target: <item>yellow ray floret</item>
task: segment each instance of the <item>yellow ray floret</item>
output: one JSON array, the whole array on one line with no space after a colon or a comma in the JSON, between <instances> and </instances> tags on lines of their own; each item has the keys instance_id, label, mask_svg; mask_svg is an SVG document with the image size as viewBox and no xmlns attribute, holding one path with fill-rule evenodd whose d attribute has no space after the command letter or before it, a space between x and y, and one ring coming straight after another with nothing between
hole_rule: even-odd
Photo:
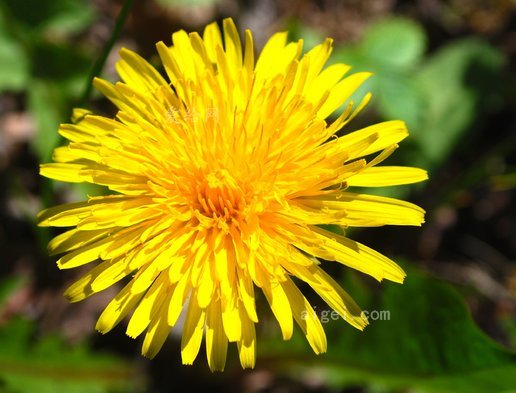
<instances>
[{"instance_id":1,"label":"yellow ray floret","mask_svg":"<svg viewBox=\"0 0 516 393\"><path fill-rule=\"evenodd\" d=\"M326 352L327 342L320 319L292 278L305 282L351 326L361 330L368 324L357 304L324 270L316 258L335 261L381 280L402 282L406 274L396 263L365 245L323 229L322 225L333 224L341 226L422 225L425 211L410 202L360 193L351 187L378 187L408 184L427 179L424 169L380 165L409 134L403 121L388 121L337 136L337 132L350 122L370 100L370 93L355 107L349 99L371 73L350 73L350 67L342 63L324 67L333 50L331 38L302 55L302 41L288 42L286 33L277 33L270 38L256 59L252 33L246 30L242 39L232 19L225 19L221 29L214 23L207 26L202 34L180 31L172 34L172 46L159 41L157 51L164 67L166 78L138 54L122 48L116 68L123 81L113 84L98 78L93 83L118 109L115 118L105 118L80 108L73 113L74 124L61 124L58 132L70 142L54 151L53 162L41 165L41 175L64 182L85 182L106 186L109 195L48 208L37 215L40 226L70 227L48 244L51 255L63 254L57 263L62 270L90 264L91 269L65 291L66 298L75 303L122 281L124 286L99 317L96 329L105 334L129 315L126 333L132 338L144 334L142 354L154 358L175 325L182 323L181 357L184 364L193 364L205 338L206 356L210 370L224 370L228 344L236 343L243 368L254 367L256 360L256 325L262 316L257 313L255 291L262 291L286 341L298 325L316 354ZM327 118L345 103L346 110L331 123Z\"/></svg>"}]
</instances>

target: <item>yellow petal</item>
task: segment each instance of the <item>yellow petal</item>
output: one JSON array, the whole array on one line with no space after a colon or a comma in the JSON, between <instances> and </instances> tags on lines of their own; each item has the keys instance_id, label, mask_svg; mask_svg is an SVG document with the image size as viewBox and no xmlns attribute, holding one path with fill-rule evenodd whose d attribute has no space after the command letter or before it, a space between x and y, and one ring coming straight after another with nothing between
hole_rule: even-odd
<instances>
[{"instance_id":1,"label":"yellow petal","mask_svg":"<svg viewBox=\"0 0 516 393\"><path fill-rule=\"evenodd\" d=\"M110 245L113 240L108 237L85 246L74 251L70 252L62 257L57 261L57 264L60 269L68 269L80 266L91 262L96 260L100 258L100 254Z\"/></svg>"},{"instance_id":2,"label":"yellow petal","mask_svg":"<svg viewBox=\"0 0 516 393\"><path fill-rule=\"evenodd\" d=\"M404 225L411 225L420 226L424 221L424 210L414 204L397 199L365 194L358 194L346 192L328 194L313 198L309 197L297 199L297 202L300 207L305 207L321 212L328 211L328 213L335 212L341 212L341 218L339 222L335 222L343 225L356 226Z\"/></svg>"},{"instance_id":3,"label":"yellow petal","mask_svg":"<svg viewBox=\"0 0 516 393\"><path fill-rule=\"evenodd\" d=\"M222 323L220 303L215 298L207 309L206 324L206 350L208 362L211 371L223 371L225 366L228 342Z\"/></svg>"},{"instance_id":4,"label":"yellow petal","mask_svg":"<svg viewBox=\"0 0 516 393\"><path fill-rule=\"evenodd\" d=\"M196 64L202 64L202 60L198 54L196 53L191 44L190 38L184 30L176 32L172 35L173 46L168 49L169 50L177 65L182 77L186 80L190 80L194 82L198 82L200 77L197 73L197 69ZM179 96L189 103L189 99L186 99L188 91L184 90L185 91L177 91L178 96ZM179 82L174 85L177 86Z\"/></svg>"},{"instance_id":5,"label":"yellow petal","mask_svg":"<svg viewBox=\"0 0 516 393\"><path fill-rule=\"evenodd\" d=\"M292 309L293 316L307 338L310 345L316 354L320 354L326 352L327 345L326 338L323 328L313 308L307 300L292 281L291 279L288 279L281 283L282 286L289 299Z\"/></svg>"},{"instance_id":6,"label":"yellow petal","mask_svg":"<svg viewBox=\"0 0 516 393\"><path fill-rule=\"evenodd\" d=\"M89 216L91 212L92 205L99 203L110 201L115 201L126 200L127 197L123 196L111 196L104 199L79 202L58 205L41 211L37 216L39 226L55 226L60 227L77 225L81 220Z\"/></svg>"},{"instance_id":7,"label":"yellow petal","mask_svg":"<svg viewBox=\"0 0 516 393\"><path fill-rule=\"evenodd\" d=\"M395 166L383 166L381 167L371 167L347 179L348 186L369 187L378 187L398 185L411 184L426 180L429 176L425 170L419 168Z\"/></svg>"},{"instance_id":8,"label":"yellow petal","mask_svg":"<svg viewBox=\"0 0 516 393\"><path fill-rule=\"evenodd\" d=\"M245 45L244 60L243 65L244 63L244 71L248 77L252 76L254 72L254 47L252 34L249 30L245 30Z\"/></svg>"},{"instance_id":9,"label":"yellow petal","mask_svg":"<svg viewBox=\"0 0 516 393\"><path fill-rule=\"evenodd\" d=\"M54 255L74 250L81 247L101 239L110 234L111 229L104 229L93 231L83 231L76 229L72 229L61 234L55 237L49 242L48 247L50 255Z\"/></svg>"},{"instance_id":10,"label":"yellow petal","mask_svg":"<svg viewBox=\"0 0 516 393\"><path fill-rule=\"evenodd\" d=\"M136 53L125 48L122 48L119 52L121 59L116 64L117 71L125 82L137 88L141 92L151 94L161 85L169 85L167 83L154 67L152 67L149 63Z\"/></svg>"},{"instance_id":11,"label":"yellow petal","mask_svg":"<svg viewBox=\"0 0 516 393\"><path fill-rule=\"evenodd\" d=\"M155 357L162 347L168 336L170 331L170 327L167 323L167 307L163 303L157 313L153 318L146 333L142 346L142 355L143 355L151 359Z\"/></svg>"},{"instance_id":12,"label":"yellow petal","mask_svg":"<svg viewBox=\"0 0 516 393\"><path fill-rule=\"evenodd\" d=\"M98 91L99 91L107 98L116 105L119 109L124 110L130 112L140 112L139 108L117 91L116 87L111 83L107 81L100 78L96 78L93 80L93 84Z\"/></svg>"},{"instance_id":13,"label":"yellow petal","mask_svg":"<svg viewBox=\"0 0 516 393\"><path fill-rule=\"evenodd\" d=\"M242 322L239 315L239 310L236 303L237 302L234 298L229 301L222 302L222 317L224 330L227 337L230 342L236 342L240 340L242 336ZM235 291L235 289L232 290Z\"/></svg>"},{"instance_id":14,"label":"yellow petal","mask_svg":"<svg viewBox=\"0 0 516 393\"><path fill-rule=\"evenodd\" d=\"M291 338L293 330L293 322L291 305L282 285L276 280L272 280L271 282L267 282L262 288L263 291L270 305L272 311L280 326L284 340L288 340Z\"/></svg>"},{"instance_id":15,"label":"yellow petal","mask_svg":"<svg viewBox=\"0 0 516 393\"><path fill-rule=\"evenodd\" d=\"M309 60L310 65L307 77L307 82L312 81L316 76L320 75L322 70L330 55L332 51L332 46L333 40L330 38L326 38L323 43L316 45L305 54L301 60L301 61Z\"/></svg>"},{"instance_id":16,"label":"yellow petal","mask_svg":"<svg viewBox=\"0 0 516 393\"><path fill-rule=\"evenodd\" d=\"M83 108L74 108L72 111L71 119L74 123L78 123L82 121L86 116L92 113L90 110Z\"/></svg>"},{"instance_id":17,"label":"yellow petal","mask_svg":"<svg viewBox=\"0 0 516 393\"><path fill-rule=\"evenodd\" d=\"M137 294L132 293L131 290L132 282L131 282L125 286L107 306L102 313L99 318L96 325L96 329L103 334L107 333L123 319L138 303L143 295L143 293Z\"/></svg>"},{"instance_id":18,"label":"yellow petal","mask_svg":"<svg viewBox=\"0 0 516 393\"><path fill-rule=\"evenodd\" d=\"M174 326L176 323L182 311L190 289L187 285L189 282L189 274L185 274L183 278L177 282L177 283L171 290L171 296L168 307L167 321L170 326Z\"/></svg>"},{"instance_id":19,"label":"yellow petal","mask_svg":"<svg viewBox=\"0 0 516 393\"><path fill-rule=\"evenodd\" d=\"M350 159L361 157L384 149L392 145L395 145L408 136L408 132L404 122L396 120L397 121L388 121L375 124L343 136L338 139L338 144L341 149L346 150L348 146L356 144L358 140L364 139L369 137L372 135L378 135L377 140L373 143L371 143L367 149L358 152L358 154L350 153Z\"/></svg>"},{"instance_id":20,"label":"yellow petal","mask_svg":"<svg viewBox=\"0 0 516 393\"><path fill-rule=\"evenodd\" d=\"M326 101L318 112L318 117L325 118L331 114L339 107L344 104L349 97L362 85L364 81L368 79L373 74L366 72L360 72L351 75L338 83L330 90L330 93Z\"/></svg>"},{"instance_id":21,"label":"yellow petal","mask_svg":"<svg viewBox=\"0 0 516 393\"><path fill-rule=\"evenodd\" d=\"M313 82L307 85L305 94L307 98L310 102L315 103L319 102L323 95L328 91L337 83L341 80L344 75L348 72L351 67L347 65L343 64L333 64L320 73L313 81Z\"/></svg>"},{"instance_id":22,"label":"yellow petal","mask_svg":"<svg viewBox=\"0 0 516 393\"><path fill-rule=\"evenodd\" d=\"M139 266L140 268L137 273L133 279L134 282L131 290L135 293L143 292L147 290L152 284L156 278L160 273L155 266L151 263L146 263L143 267ZM161 276L165 276L163 273Z\"/></svg>"},{"instance_id":23,"label":"yellow petal","mask_svg":"<svg viewBox=\"0 0 516 393\"><path fill-rule=\"evenodd\" d=\"M254 286L252 280L247 271L241 270L238 273L238 280L239 296L242 303L243 304L248 316L252 322L258 322L258 317L256 311L255 299L254 290Z\"/></svg>"},{"instance_id":24,"label":"yellow petal","mask_svg":"<svg viewBox=\"0 0 516 393\"><path fill-rule=\"evenodd\" d=\"M163 304L167 295L164 286L164 281L163 274L159 279L158 278L145 294L134 312L130 320L125 333L130 337L135 338L141 334L158 314L162 304Z\"/></svg>"},{"instance_id":25,"label":"yellow petal","mask_svg":"<svg viewBox=\"0 0 516 393\"><path fill-rule=\"evenodd\" d=\"M114 263L112 261L104 261L92 269L78 280L73 283L65 290L64 295L70 302L77 302L83 300L96 292L91 286L91 285L95 279Z\"/></svg>"},{"instance_id":26,"label":"yellow petal","mask_svg":"<svg viewBox=\"0 0 516 393\"><path fill-rule=\"evenodd\" d=\"M188 365L192 365L199 351L202 339L205 320L205 311L200 308L195 300L197 295L194 290L191 296L185 321L183 328L183 333L181 343L181 355L183 364Z\"/></svg>"},{"instance_id":27,"label":"yellow petal","mask_svg":"<svg viewBox=\"0 0 516 393\"><path fill-rule=\"evenodd\" d=\"M238 72L242 66L242 47L239 35L235 25L232 19L228 18L223 20L223 26L225 49L226 54L230 67L231 68Z\"/></svg>"},{"instance_id":28,"label":"yellow petal","mask_svg":"<svg viewBox=\"0 0 516 393\"><path fill-rule=\"evenodd\" d=\"M222 40L222 36L218 24L215 22L207 25L203 33L203 38L207 51L212 62L216 61L216 48L223 45Z\"/></svg>"},{"instance_id":29,"label":"yellow petal","mask_svg":"<svg viewBox=\"0 0 516 393\"><path fill-rule=\"evenodd\" d=\"M311 249L314 255L330 260L334 260L367 274L370 275L380 281L385 278L391 281L402 283L406 275L402 268L387 257L364 245L342 236L330 232L318 227L312 227L312 230L317 234L317 238L323 240L324 244L320 246L320 253L316 248Z\"/></svg>"},{"instance_id":30,"label":"yellow petal","mask_svg":"<svg viewBox=\"0 0 516 393\"><path fill-rule=\"evenodd\" d=\"M351 297L339 284L318 266L314 264L310 267L301 266L290 264L289 270L298 277L309 284L327 304L337 312L339 316L358 329L363 330L368 323L366 318L362 314L362 310Z\"/></svg>"},{"instance_id":31,"label":"yellow petal","mask_svg":"<svg viewBox=\"0 0 516 393\"><path fill-rule=\"evenodd\" d=\"M211 267L209 263L205 263L202 269L199 280L199 284L197 292L197 300L200 308L205 309L210 303L212 299L214 292L215 288L215 284L211 275Z\"/></svg>"},{"instance_id":32,"label":"yellow petal","mask_svg":"<svg viewBox=\"0 0 516 393\"><path fill-rule=\"evenodd\" d=\"M79 183L84 182L89 180L80 174L82 170L87 168L87 165L83 164L67 163L51 163L49 164L44 164L40 165L40 175L49 178L60 181L75 183Z\"/></svg>"},{"instance_id":33,"label":"yellow petal","mask_svg":"<svg viewBox=\"0 0 516 393\"><path fill-rule=\"evenodd\" d=\"M142 235L147 229L144 225L120 229L111 235L112 242L100 255L101 258L105 260L115 258L123 255L132 256L131 252L135 252L136 248L141 245L142 241L141 239ZM101 231L112 230L111 228L96 230ZM89 232L97 232L95 231L86 231Z\"/></svg>"},{"instance_id":34,"label":"yellow petal","mask_svg":"<svg viewBox=\"0 0 516 393\"><path fill-rule=\"evenodd\" d=\"M254 324L240 307L240 316L242 323L242 339L236 343L237 345L239 353L240 363L244 369L249 368L254 368L256 359L256 337L255 328Z\"/></svg>"},{"instance_id":35,"label":"yellow petal","mask_svg":"<svg viewBox=\"0 0 516 393\"><path fill-rule=\"evenodd\" d=\"M156 47L166 72L170 79L173 84L180 78L182 77L182 73L169 48L161 41L156 44Z\"/></svg>"},{"instance_id":36,"label":"yellow petal","mask_svg":"<svg viewBox=\"0 0 516 393\"><path fill-rule=\"evenodd\" d=\"M128 275L133 271L128 266L125 258L121 258L123 259L111 261L114 262L110 266L106 268L95 278L91 284L92 291L99 292L111 286L122 279Z\"/></svg>"}]
</instances>

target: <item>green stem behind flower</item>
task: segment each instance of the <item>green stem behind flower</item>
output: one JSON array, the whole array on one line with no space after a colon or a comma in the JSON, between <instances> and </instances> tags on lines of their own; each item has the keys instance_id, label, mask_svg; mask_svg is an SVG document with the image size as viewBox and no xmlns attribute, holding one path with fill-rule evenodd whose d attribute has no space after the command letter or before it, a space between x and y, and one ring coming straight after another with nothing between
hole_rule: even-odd
<instances>
[{"instance_id":1,"label":"green stem behind flower","mask_svg":"<svg viewBox=\"0 0 516 393\"><path fill-rule=\"evenodd\" d=\"M115 42L117 40L122 28L123 27L134 2L134 0L126 0L118 16L112 33L109 39L105 44L101 53L94 64L88 77L84 92L80 98L77 106L80 107L86 103L91 93L93 79L100 74Z\"/></svg>"}]
</instances>

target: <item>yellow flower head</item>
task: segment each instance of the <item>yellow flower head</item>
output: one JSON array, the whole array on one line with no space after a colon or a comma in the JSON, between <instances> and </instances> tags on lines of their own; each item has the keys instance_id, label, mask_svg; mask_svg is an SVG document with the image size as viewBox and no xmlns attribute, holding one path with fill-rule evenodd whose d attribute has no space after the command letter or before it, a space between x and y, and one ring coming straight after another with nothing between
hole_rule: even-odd
<instances>
[{"instance_id":1,"label":"yellow flower head","mask_svg":"<svg viewBox=\"0 0 516 393\"><path fill-rule=\"evenodd\" d=\"M132 311L126 333L133 338L145 332L142 353L151 358L157 354L182 312L186 314L182 328L181 352L183 364L190 364L196 359L204 334L209 369L223 370L229 342L236 342L242 367L254 367L256 347L255 325L259 319L255 305L255 289L263 292L286 340L292 336L294 319L316 353L326 352L326 337L316 313L293 281L294 277L309 284L341 317L360 330L368 323L355 302L323 269L315 257L341 263L377 278L401 282L406 274L388 258L363 245L323 229L324 223L342 226L419 225L423 222L424 210L408 202L347 191L352 186L388 186L417 182L426 179L426 172L417 168L378 166L408 134L402 121L387 121L338 137L335 133L350 121L368 101L369 95L354 111L351 105L330 125L325 119L342 105L370 74L361 72L347 76L350 67L340 63L323 68L333 48L331 38L302 55L302 41L287 44L287 33L273 34L255 62L252 33L245 31L243 48L233 20L225 19L221 33L216 23L206 26L203 35L181 31L172 34L173 45L156 44L168 80L134 52L122 48L116 69L124 81L114 84L97 78L94 85L119 108L114 119L81 112L83 116L76 124L61 124L59 131L71 143L54 151L54 163L41 165L41 175L65 182L87 182L105 186L113 193L46 209L39 214L39 226L74 227L51 240L49 247L51 254L64 254L57 263L63 270L91 263L95 267L66 290L66 296L75 303L122 280L126 284L101 315L95 328L105 334Z\"/></svg>"}]
</instances>

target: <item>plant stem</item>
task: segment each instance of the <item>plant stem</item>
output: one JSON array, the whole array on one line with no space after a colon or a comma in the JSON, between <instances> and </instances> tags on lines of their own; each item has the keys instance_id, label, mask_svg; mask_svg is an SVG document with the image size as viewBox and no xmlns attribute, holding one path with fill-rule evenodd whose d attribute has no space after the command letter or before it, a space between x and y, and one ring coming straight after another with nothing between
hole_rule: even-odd
<instances>
[{"instance_id":1,"label":"plant stem","mask_svg":"<svg viewBox=\"0 0 516 393\"><path fill-rule=\"evenodd\" d=\"M103 49L100 55L94 64L88 77L86 86L84 91L78 102L78 107L82 107L88 100L92 90L93 82L94 78L100 74L103 68L111 50L119 35L123 27L134 2L134 0L126 0L117 18L111 35L109 39L105 44Z\"/></svg>"}]
</instances>

